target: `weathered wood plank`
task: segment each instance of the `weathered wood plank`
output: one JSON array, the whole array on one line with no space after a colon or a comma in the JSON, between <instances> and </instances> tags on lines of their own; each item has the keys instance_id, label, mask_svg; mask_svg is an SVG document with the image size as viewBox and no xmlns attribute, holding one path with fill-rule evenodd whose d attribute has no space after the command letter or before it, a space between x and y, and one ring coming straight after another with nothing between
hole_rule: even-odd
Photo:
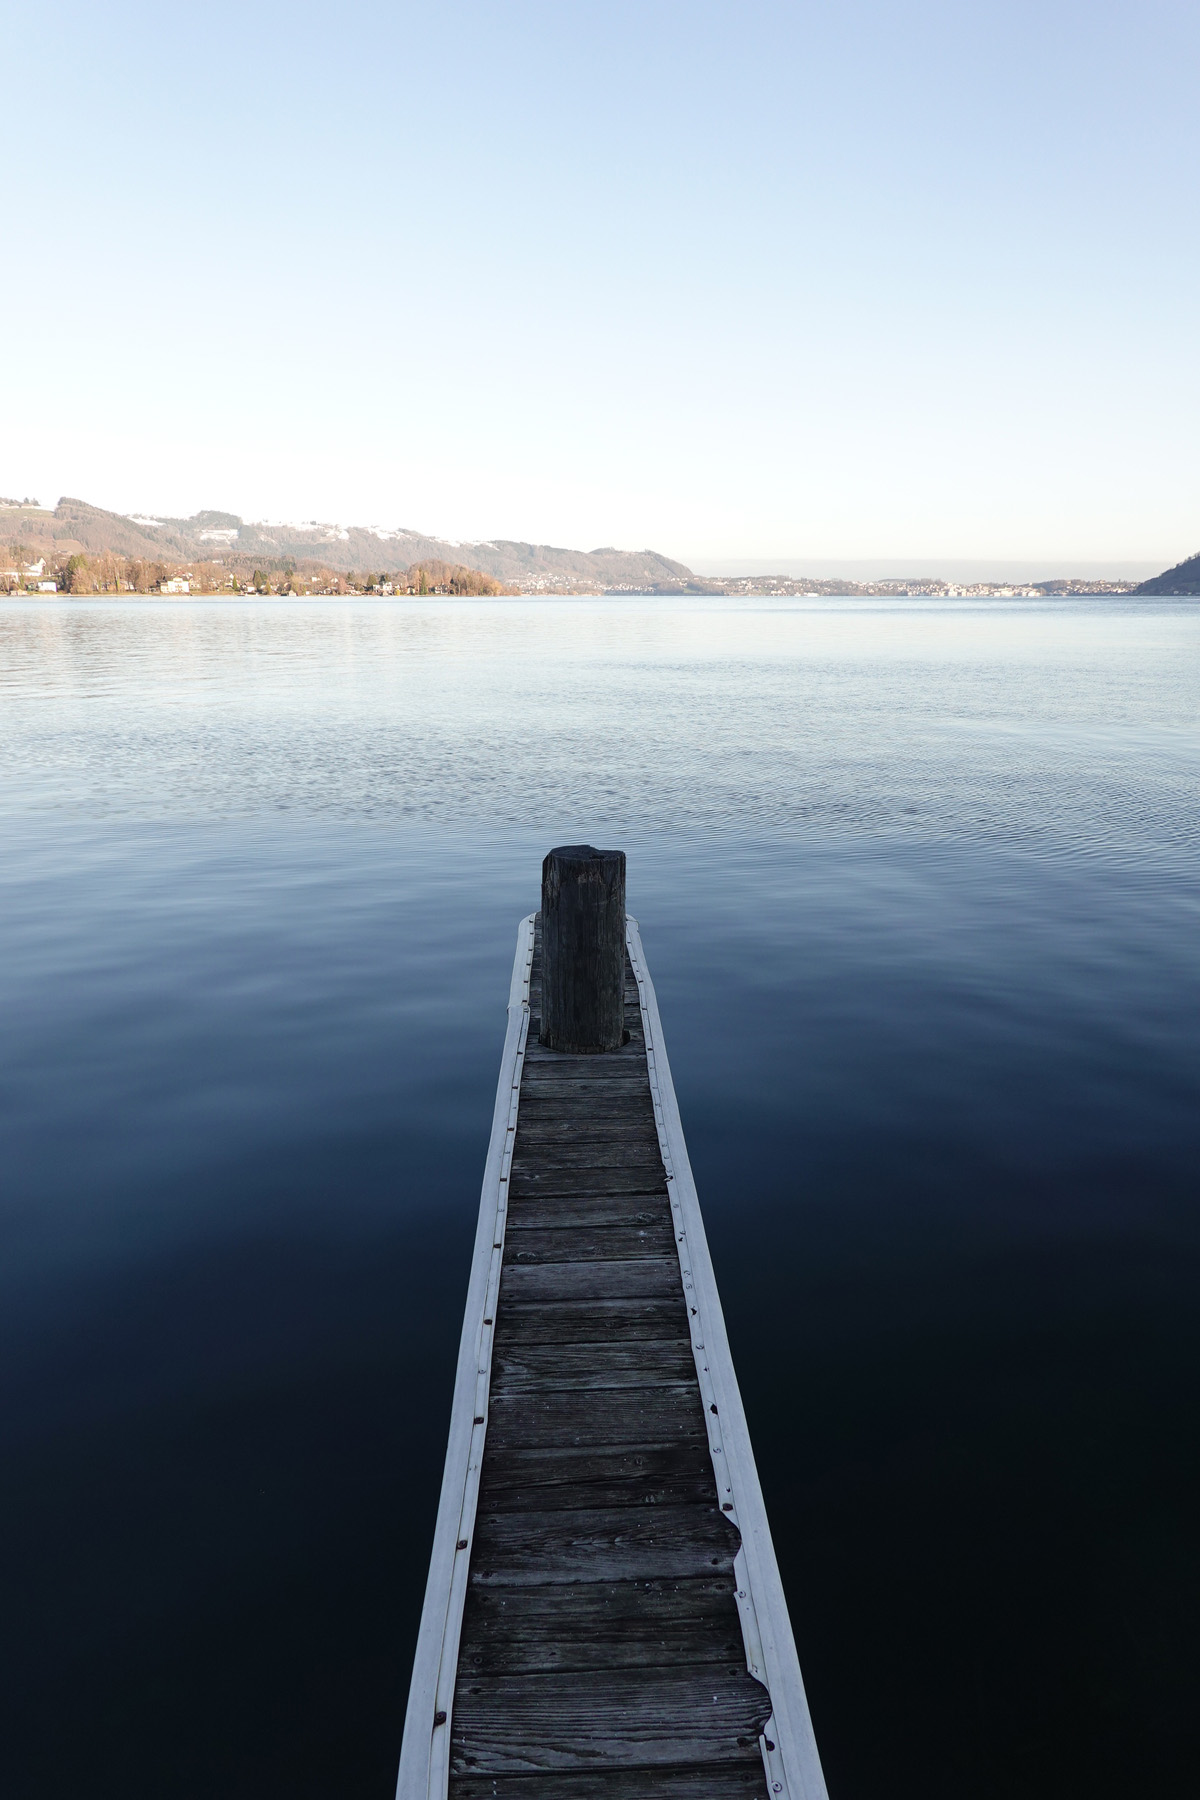
<instances>
[{"instance_id":1,"label":"weathered wood plank","mask_svg":"<svg viewBox=\"0 0 1200 1800\"><path fill-rule=\"evenodd\" d=\"M648 1073L643 1048L630 1046L638 1052L626 1061L625 1055L609 1057L575 1058L561 1056L530 1058L525 1065L522 1085L533 1094L557 1084L586 1083L589 1089L602 1088L636 1091L649 1090Z\"/></svg>"},{"instance_id":2,"label":"weathered wood plank","mask_svg":"<svg viewBox=\"0 0 1200 1800\"><path fill-rule=\"evenodd\" d=\"M607 1389L601 1399L593 1392L570 1389L494 1396L488 1409L488 1438L498 1446L559 1447L609 1446L707 1441L698 1387L693 1383L635 1389Z\"/></svg>"},{"instance_id":3,"label":"weathered wood plank","mask_svg":"<svg viewBox=\"0 0 1200 1800\"><path fill-rule=\"evenodd\" d=\"M474 1586L469 1593L464 1616L464 1653L459 1665L464 1675L669 1666L680 1663L725 1662L744 1666L745 1652L736 1604L727 1578L703 1576L684 1580L647 1580L519 1587Z\"/></svg>"},{"instance_id":4,"label":"weathered wood plank","mask_svg":"<svg viewBox=\"0 0 1200 1800\"><path fill-rule=\"evenodd\" d=\"M533 1227L518 1231L507 1248L506 1262L511 1261L514 1271L531 1265L570 1264L658 1259L665 1259L675 1246L675 1237L669 1214L661 1223L629 1226L603 1225L593 1228L580 1227L571 1232Z\"/></svg>"},{"instance_id":5,"label":"weathered wood plank","mask_svg":"<svg viewBox=\"0 0 1200 1800\"><path fill-rule=\"evenodd\" d=\"M624 1144L651 1149L656 1154L660 1154L657 1135L652 1118L637 1120L634 1115L621 1112L609 1118L594 1117L590 1112L586 1118L580 1119L575 1109L570 1109L570 1116L565 1118L548 1118L549 1108L532 1106L521 1114L518 1127L517 1147L545 1149L553 1154L559 1148L578 1145L581 1151L594 1147Z\"/></svg>"},{"instance_id":6,"label":"weathered wood plank","mask_svg":"<svg viewBox=\"0 0 1200 1800\"><path fill-rule=\"evenodd\" d=\"M637 1298L556 1300L525 1304L507 1298L497 1318L496 1344L539 1343L567 1345L580 1342L630 1340L687 1336L687 1315L680 1292L665 1298Z\"/></svg>"},{"instance_id":7,"label":"weathered wood plank","mask_svg":"<svg viewBox=\"0 0 1200 1800\"><path fill-rule=\"evenodd\" d=\"M743 1752L753 1748L771 1710L766 1691L745 1669L733 1670L722 1664L703 1664L684 1669L595 1672L583 1683L569 1673L462 1679L455 1696L451 1765L454 1773L509 1772L540 1769L670 1766L744 1759Z\"/></svg>"},{"instance_id":8,"label":"weathered wood plank","mask_svg":"<svg viewBox=\"0 0 1200 1800\"><path fill-rule=\"evenodd\" d=\"M636 1037L630 1021L631 1015L627 1010L625 1029L630 1031L630 1038L621 1049L606 1053L578 1055L551 1050L538 1042L530 1029L525 1062L525 1069L537 1067L543 1070L556 1066L571 1070L594 1071L601 1072L612 1069L645 1069L644 1042L639 1018L636 1027Z\"/></svg>"},{"instance_id":9,"label":"weathered wood plank","mask_svg":"<svg viewBox=\"0 0 1200 1800\"><path fill-rule=\"evenodd\" d=\"M540 1141L519 1128L514 1149L512 1168L514 1174L528 1167L533 1171L567 1169L598 1170L611 1167L648 1166L662 1171L661 1153L656 1138L646 1131L631 1139L623 1135L597 1140L578 1131L556 1142Z\"/></svg>"},{"instance_id":10,"label":"weathered wood plank","mask_svg":"<svg viewBox=\"0 0 1200 1800\"><path fill-rule=\"evenodd\" d=\"M586 1262L561 1262L519 1265L506 1259L501 1277L500 1308L511 1302L544 1302L556 1300L673 1297L681 1291L677 1256L654 1259Z\"/></svg>"},{"instance_id":11,"label":"weathered wood plank","mask_svg":"<svg viewBox=\"0 0 1200 1800\"><path fill-rule=\"evenodd\" d=\"M494 1775L453 1777L449 1785L449 1800L769 1800L761 1757L747 1749L743 1759L696 1765L686 1769L640 1768L600 1771L573 1770L566 1774Z\"/></svg>"},{"instance_id":12,"label":"weathered wood plank","mask_svg":"<svg viewBox=\"0 0 1200 1800\"><path fill-rule=\"evenodd\" d=\"M470 1575L471 1585L512 1586L681 1579L719 1572L731 1576L740 1536L714 1503L705 1504L485 1513L477 1518Z\"/></svg>"},{"instance_id":13,"label":"weathered wood plank","mask_svg":"<svg viewBox=\"0 0 1200 1800\"><path fill-rule=\"evenodd\" d=\"M655 1111L648 1094L630 1089L624 1094L608 1089L598 1090L587 1096L587 1105L581 1105L581 1095L567 1084L555 1088L548 1084L544 1091L534 1095L529 1104L529 1122L550 1121L559 1125L569 1120L592 1129L602 1129L616 1119L643 1130L655 1121Z\"/></svg>"},{"instance_id":14,"label":"weathered wood plank","mask_svg":"<svg viewBox=\"0 0 1200 1800\"><path fill-rule=\"evenodd\" d=\"M530 1172L527 1164L520 1172L512 1175L509 1189L510 1197L531 1196L542 1194L569 1197L633 1193L661 1195L666 1212L667 1195L664 1171L661 1166L619 1167L591 1170L576 1168L547 1169L539 1173Z\"/></svg>"},{"instance_id":15,"label":"weathered wood plank","mask_svg":"<svg viewBox=\"0 0 1200 1800\"><path fill-rule=\"evenodd\" d=\"M653 1106L649 1090L620 1093L614 1090L595 1091L582 1107L578 1092L551 1091L548 1087L534 1094L522 1096L522 1114L527 1125L536 1131L542 1123L571 1124L591 1132L606 1131L619 1124L641 1130L652 1129L654 1124Z\"/></svg>"},{"instance_id":16,"label":"weathered wood plank","mask_svg":"<svg viewBox=\"0 0 1200 1800\"><path fill-rule=\"evenodd\" d=\"M517 1509L563 1509L712 1502L715 1486L708 1443L696 1440L682 1443L533 1448L492 1446L485 1461L480 1504L489 1512Z\"/></svg>"},{"instance_id":17,"label":"weathered wood plank","mask_svg":"<svg viewBox=\"0 0 1200 1800\"><path fill-rule=\"evenodd\" d=\"M579 1066L568 1068L562 1059L526 1065L522 1080L522 1096L534 1100L547 1097L557 1086L571 1093L596 1095L602 1093L642 1097L651 1102L648 1074L643 1048L639 1047L637 1062L619 1064L608 1059L589 1059Z\"/></svg>"},{"instance_id":18,"label":"weathered wood plank","mask_svg":"<svg viewBox=\"0 0 1200 1800\"><path fill-rule=\"evenodd\" d=\"M685 1382L696 1373L692 1349L685 1335L663 1340L606 1341L569 1344L514 1344L506 1339L498 1341L493 1354L492 1394L505 1394L549 1388L582 1388L605 1389L622 1386L670 1385Z\"/></svg>"},{"instance_id":19,"label":"weathered wood plank","mask_svg":"<svg viewBox=\"0 0 1200 1800\"><path fill-rule=\"evenodd\" d=\"M555 1077L545 1079L528 1092L531 1113L554 1104L570 1103L575 1119L608 1118L624 1113L639 1124L653 1119L653 1105L649 1088L636 1085L632 1082L602 1082L581 1077L573 1079Z\"/></svg>"},{"instance_id":20,"label":"weathered wood plank","mask_svg":"<svg viewBox=\"0 0 1200 1800\"><path fill-rule=\"evenodd\" d=\"M547 1082L583 1080L587 1082L621 1085L650 1086L644 1051L631 1045L624 1050L607 1055L591 1056L575 1056L545 1051L535 1045L527 1050L522 1078L522 1086L538 1087Z\"/></svg>"},{"instance_id":21,"label":"weathered wood plank","mask_svg":"<svg viewBox=\"0 0 1200 1800\"><path fill-rule=\"evenodd\" d=\"M507 1224L507 1231L597 1229L618 1226L664 1226L673 1232L674 1226L666 1193L585 1194L581 1196L533 1194L510 1195ZM521 1246L514 1242L512 1247L515 1252Z\"/></svg>"}]
</instances>

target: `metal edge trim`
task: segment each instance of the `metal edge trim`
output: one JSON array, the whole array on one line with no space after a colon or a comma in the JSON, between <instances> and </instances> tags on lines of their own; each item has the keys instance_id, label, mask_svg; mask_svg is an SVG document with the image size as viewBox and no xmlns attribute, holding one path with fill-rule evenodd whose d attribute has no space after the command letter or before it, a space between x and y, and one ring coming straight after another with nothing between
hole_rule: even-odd
<instances>
[{"instance_id":1,"label":"metal edge trim","mask_svg":"<svg viewBox=\"0 0 1200 1800\"><path fill-rule=\"evenodd\" d=\"M703 1399L717 1489L743 1539L734 1566L748 1669L766 1684L774 1711L760 1740L769 1790L781 1800L828 1800L792 1630L734 1366L664 1042L660 1015L635 918L627 919L627 944L638 985L655 1116L667 1177L697 1373Z\"/></svg>"},{"instance_id":2,"label":"metal edge trim","mask_svg":"<svg viewBox=\"0 0 1200 1800\"><path fill-rule=\"evenodd\" d=\"M450 1729L459 1644L486 1429L493 1340L507 1211L507 1191L530 1014L529 999L535 915L529 915L519 925L508 1007L508 1025L503 1049L460 1342L444 1472L408 1700L396 1792L398 1800L445 1800L448 1791Z\"/></svg>"}]
</instances>

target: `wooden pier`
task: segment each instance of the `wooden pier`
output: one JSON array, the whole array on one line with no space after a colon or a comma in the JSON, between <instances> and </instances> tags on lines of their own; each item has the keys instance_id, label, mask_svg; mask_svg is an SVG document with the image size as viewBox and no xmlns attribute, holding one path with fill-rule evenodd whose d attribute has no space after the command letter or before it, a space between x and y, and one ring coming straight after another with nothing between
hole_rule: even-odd
<instances>
[{"instance_id":1,"label":"wooden pier","mask_svg":"<svg viewBox=\"0 0 1200 1800\"><path fill-rule=\"evenodd\" d=\"M539 914L520 926L506 1040L460 1354L444 1482L405 1728L397 1800L825 1800L826 1795L665 1054L658 1011L633 920L622 951L624 1043L598 1055L542 1047L542 944Z\"/></svg>"}]
</instances>

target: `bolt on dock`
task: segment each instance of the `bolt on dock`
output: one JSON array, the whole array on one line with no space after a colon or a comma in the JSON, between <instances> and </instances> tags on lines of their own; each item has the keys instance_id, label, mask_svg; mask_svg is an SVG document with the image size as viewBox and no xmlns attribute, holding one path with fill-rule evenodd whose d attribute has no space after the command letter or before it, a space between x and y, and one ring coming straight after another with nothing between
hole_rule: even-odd
<instances>
[{"instance_id":1,"label":"bolt on dock","mask_svg":"<svg viewBox=\"0 0 1200 1800\"><path fill-rule=\"evenodd\" d=\"M543 911L522 921L460 1350L444 1478L404 1734L397 1800L828 1800L680 1122L655 999L635 922L625 916L625 856L573 845L550 852L543 867Z\"/></svg>"}]
</instances>

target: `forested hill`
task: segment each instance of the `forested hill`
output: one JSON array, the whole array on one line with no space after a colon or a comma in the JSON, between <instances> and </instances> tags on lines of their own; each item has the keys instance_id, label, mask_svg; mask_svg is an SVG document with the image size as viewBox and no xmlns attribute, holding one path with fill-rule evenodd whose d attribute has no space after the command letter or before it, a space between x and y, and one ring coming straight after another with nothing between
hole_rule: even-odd
<instances>
[{"instance_id":1,"label":"forested hill","mask_svg":"<svg viewBox=\"0 0 1200 1800\"><path fill-rule=\"evenodd\" d=\"M650 550L633 552L604 548L588 552L508 540L456 544L414 531L330 525L248 522L231 513L206 509L186 519L117 514L72 498L62 498L52 511L29 503L0 502L0 540L49 557L108 554L154 561L220 560L230 567L254 564L316 566L340 572L398 569L433 560L470 566L524 591L706 591L710 584L698 580L686 566Z\"/></svg>"},{"instance_id":2,"label":"forested hill","mask_svg":"<svg viewBox=\"0 0 1200 1800\"><path fill-rule=\"evenodd\" d=\"M1200 551L1162 574L1140 584L1136 591L1139 595L1156 596L1200 596Z\"/></svg>"}]
</instances>

